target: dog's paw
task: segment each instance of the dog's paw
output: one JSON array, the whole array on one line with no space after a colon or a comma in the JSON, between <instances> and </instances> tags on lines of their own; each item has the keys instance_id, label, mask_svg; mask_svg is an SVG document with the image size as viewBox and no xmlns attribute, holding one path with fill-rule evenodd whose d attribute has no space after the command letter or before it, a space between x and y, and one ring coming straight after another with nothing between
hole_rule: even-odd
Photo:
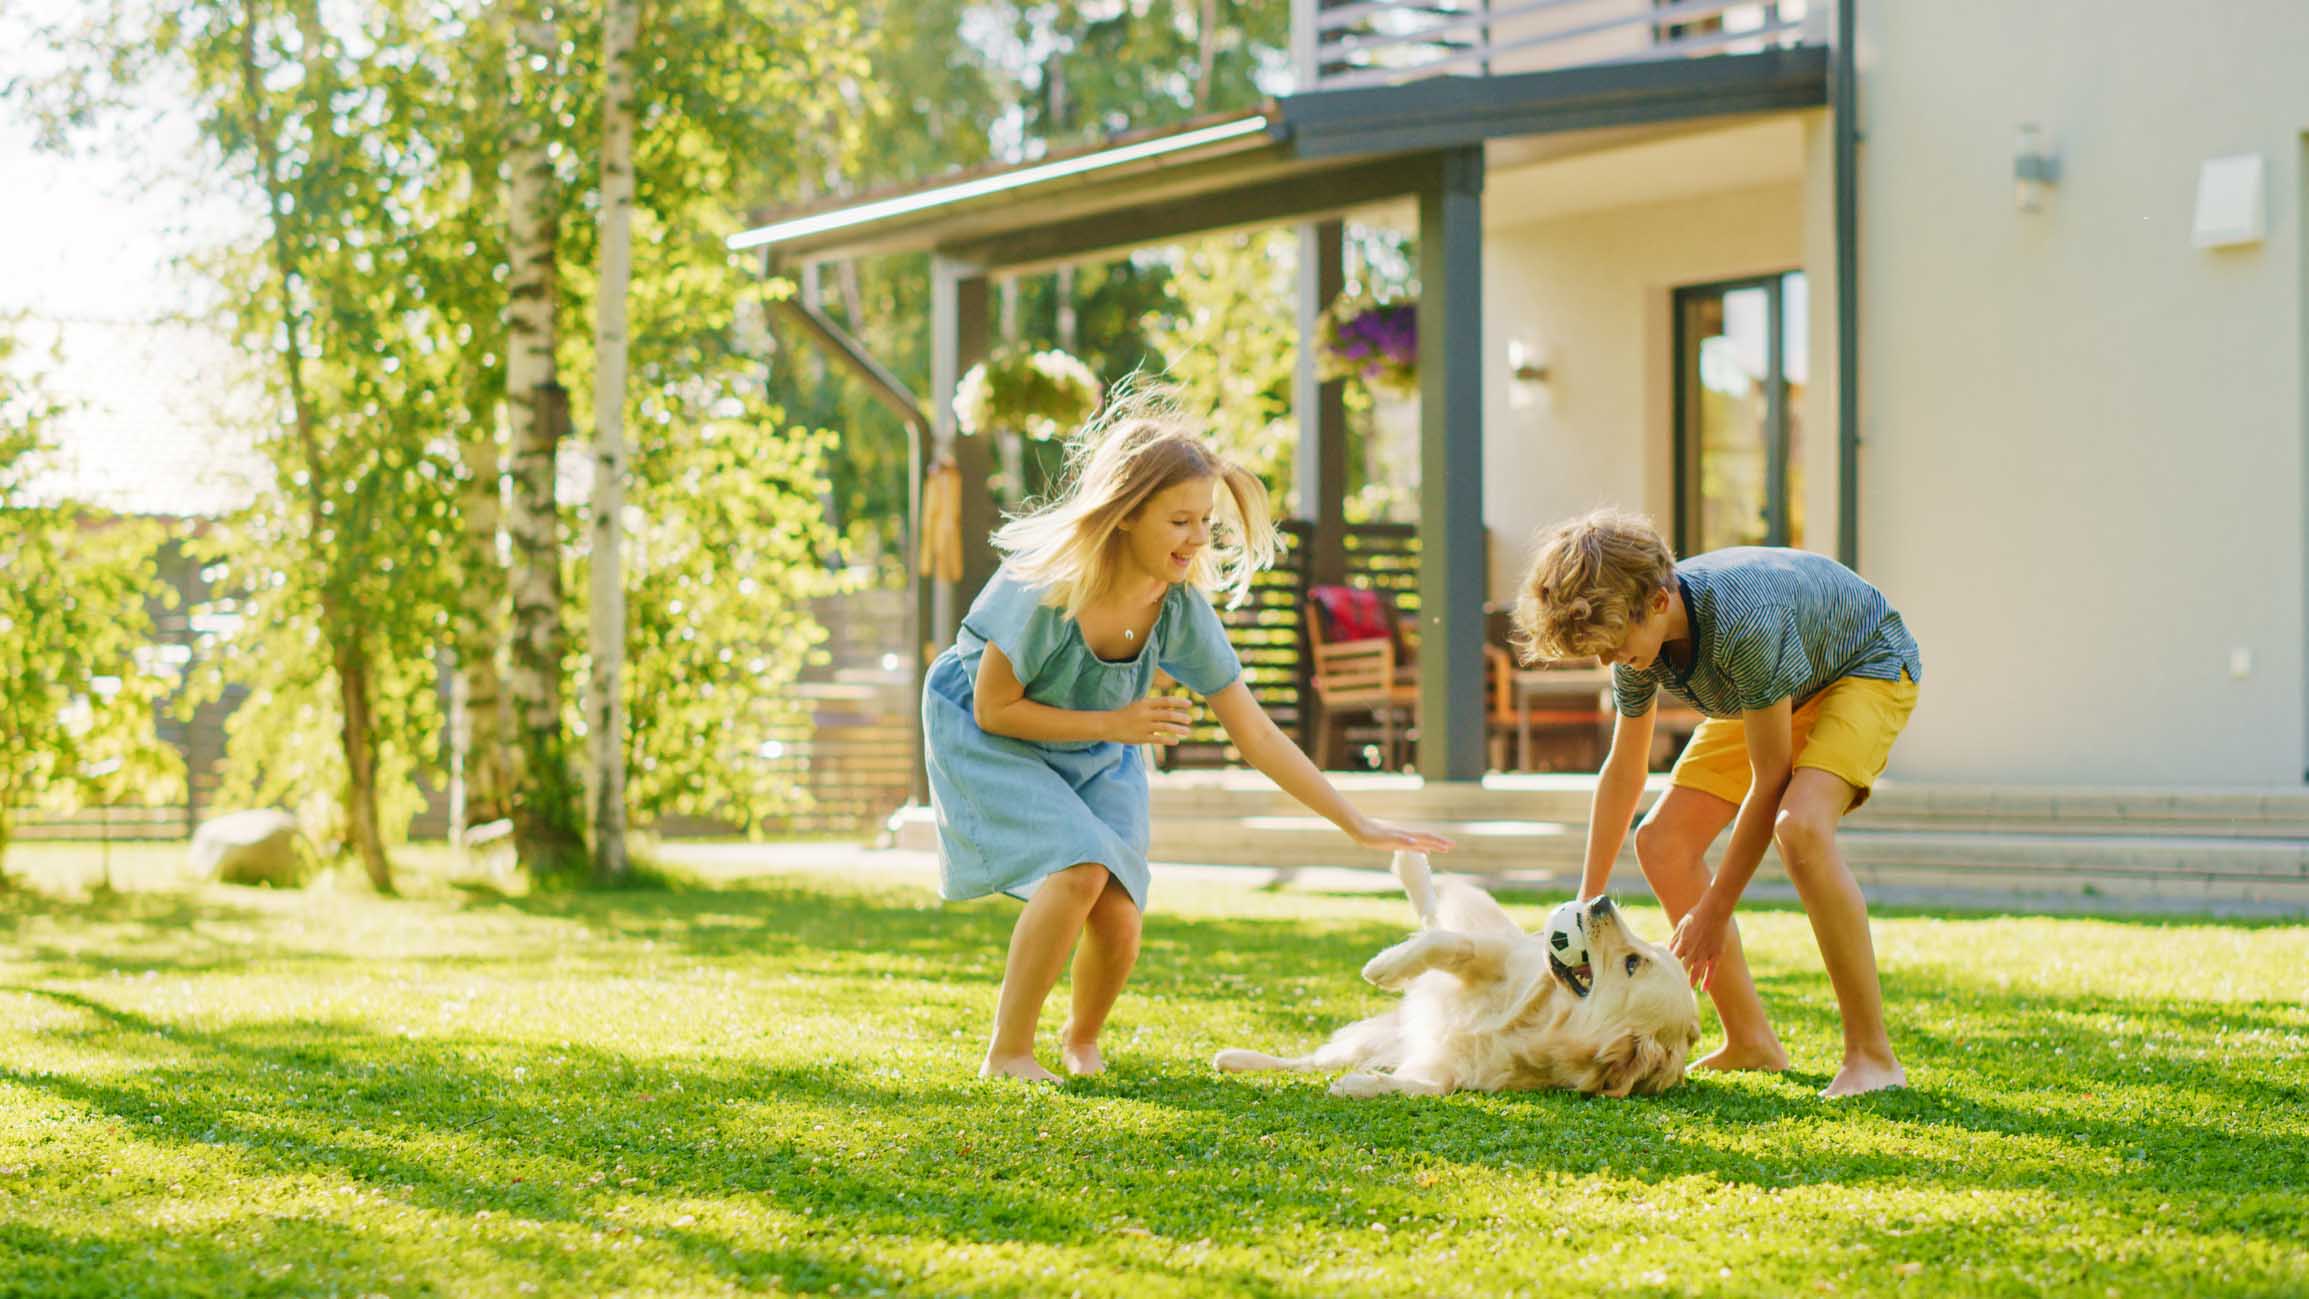
<instances>
[{"instance_id":1,"label":"dog's paw","mask_svg":"<svg viewBox=\"0 0 2309 1299\"><path fill-rule=\"evenodd\" d=\"M1425 853L1398 850L1392 861L1392 871L1404 890L1423 927L1431 927L1435 923L1436 897L1431 867Z\"/></svg>"},{"instance_id":2,"label":"dog's paw","mask_svg":"<svg viewBox=\"0 0 2309 1299\"><path fill-rule=\"evenodd\" d=\"M1230 1048L1217 1052L1212 1061L1214 1068L1222 1072L1241 1072L1258 1070L1265 1057L1260 1053L1244 1049Z\"/></svg>"},{"instance_id":3,"label":"dog's paw","mask_svg":"<svg viewBox=\"0 0 2309 1299\"><path fill-rule=\"evenodd\" d=\"M1387 1078L1380 1074L1368 1072L1357 1072L1342 1076L1330 1086L1329 1093L1334 1096L1355 1099L1367 1099L1387 1093L1392 1089Z\"/></svg>"},{"instance_id":4,"label":"dog's paw","mask_svg":"<svg viewBox=\"0 0 2309 1299\"><path fill-rule=\"evenodd\" d=\"M1366 981L1378 987L1390 989L1398 988L1410 978L1415 965L1420 939L1415 938L1395 945L1374 956L1362 967L1361 974Z\"/></svg>"}]
</instances>

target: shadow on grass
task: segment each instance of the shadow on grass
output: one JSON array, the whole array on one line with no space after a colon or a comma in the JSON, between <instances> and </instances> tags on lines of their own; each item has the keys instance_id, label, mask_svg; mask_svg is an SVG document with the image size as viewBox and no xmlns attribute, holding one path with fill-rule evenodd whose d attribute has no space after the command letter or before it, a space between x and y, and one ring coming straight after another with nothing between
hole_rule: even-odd
<instances>
[{"instance_id":1,"label":"shadow on grass","mask_svg":"<svg viewBox=\"0 0 2309 1299\"><path fill-rule=\"evenodd\" d=\"M1373 1219L1452 1222L1456 1180L1491 1175L1605 1175L1657 1185L1686 1179L1757 1188L1827 1185L2029 1190L2158 1222L2158 1204L2195 1201L2236 1230L2287 1231L2309 1204L2309 1085L2298 1059L2240 1072L2220 1052L2233 1035L2303 1033L2309 1013L2298 1006L2053 996L1999 989L1943 972L1888 975L1887 1002L1954 1012L1961 1029L1897 1027L1919 1088L1830 1107L1812 1097L1822 1078L1700 1079L1652 1101L1610 1102L1557 1093L1354 1102L1328 1097L1319 1078L1220 1078L1195 1061L1123 1062L1111 1076L1047 1094L961 1077L926 1084L880 1076L870 1055L818 1065L702 1053L672 1059L479 1035L416 1040L351 1023L279 1020L209 1031L158 1020L54 981L142 971L195 974L283 960L359 970L365 959L231 937L268 913L200 895L126 895L91 906L92 937L70 950L12 945L41 975L10 990L75 1013L38 1035L105 1058L106 1068L65 1072L0 1069L0 1084L134 1123L134 1139L214 1155L231 1177L326 1175L443 1216L487 1209L576 1228L535 1265L613 1278L634 1260L602 1241L631 1202L732 1201L784 1216L785 1239L728 1225L649 1226L637 1233L686 1268L746 1285L776 1274L795 1290L879 1283L857 1242L1034 1243L1078 1252L1085 1266L1171 1274L1176 1242L1206 1238L1252 1250L1279 1234L1362 1231ZM1016 909L1001 903L940 909L915 890L847 892L753 882L702 891L535 896L468 903L466 912L553 923L491 960L429 955L396 960L516 967L558 955L629 975L640 953L837 983L906 975L990 992ZM1200 1046L1308 1044L1380 997L1354 978L1360 961L1404 932L1396 923L1162 915L1150 920L1147 956L1131 995L1186 1003L1190 1038L1208 1014L1265 1039ZM17 1226L0 1250L60 1249L78 1283L103 1293L161 1284L172 1256L234 1268L403 1265L386 1244L337 1241L338 1227L309 1221L286 1241L242 1249L133 1229L68 1239ZM1806 1032L1834 1034L1824 978L1800 972L1767 976L1767 996ZM1296 1292L1271 1252L1264 1263L1191 1265L1200 1283L1241 1293ZM1983 1249L1977 1224L1912 1231L1903 1248ZM2014 1257L2049 1256L2061 1246L2018 1222L1990 1245ZM1318 986L1327 1000L1317 1025L1280 987ZM1891 1139L1839 1149L1821 1131L1882 1129ZM1034 1293L1034 1281L971 1278L974 1293ZM2131 1092L2137 1101L2079 1113L2063 1100ZM486 1248L509 1257L548 1245L492 1236ZM1893 1247L1894 1227L1857 1223L1854 1237ZM591 938L575 958L559 946L567 924ZM16 938L21 911L0 909L0 941ZM880 998L863 1015L913 1012Z\"/></svg>"}]
</instances>

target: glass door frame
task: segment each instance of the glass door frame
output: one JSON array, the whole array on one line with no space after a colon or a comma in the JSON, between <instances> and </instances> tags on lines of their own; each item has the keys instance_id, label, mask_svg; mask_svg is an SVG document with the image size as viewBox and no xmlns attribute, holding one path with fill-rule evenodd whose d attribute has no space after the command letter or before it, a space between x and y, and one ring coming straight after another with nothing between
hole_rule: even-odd
<instances>
[{"instance_id":1,"label":"glass door frame","mask_svg":"<svg viewBox=\"0 0 2309 1299\"><path fill-rule=\"evenodd\" d=\"M1804 271L1798 266L1784 271L1680 286L1672 290L1673 445L1676 554L1688 555L1702 532L1699 497L1701 440L1693 426L1698 408L1693 387L1697 376L1686 363L1692 339L1688 338L1689 305L1696 298L1721 296L1737 290L1762 289L1767 293L1766 354L1766 541L1771 546L1788 546L1790 429L1786 371L1786 278Z\"/></svg>"}]
</instances>

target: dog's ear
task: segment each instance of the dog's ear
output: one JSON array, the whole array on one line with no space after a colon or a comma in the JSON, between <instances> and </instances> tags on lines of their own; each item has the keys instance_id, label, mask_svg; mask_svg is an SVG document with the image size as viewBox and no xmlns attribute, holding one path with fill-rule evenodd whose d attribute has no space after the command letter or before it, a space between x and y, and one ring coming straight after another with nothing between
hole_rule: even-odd
<instances>
[{"instance_id":1,"label":"dog's ear","mask_svg":"<svg viewBox=\"0 0 2309 1299\"><path fill-rule=\"evenodd\" d=\"M1662 1090L1674 1081L1669 1075L1672 1063L1671 1053L1651 1034L1626 1033L1607 1044L1598 1053L1594 1060L1593 1089L1603 1095L1623 1099L1639 1088L1647 1092Z\"/></svg>"}]
</instances>

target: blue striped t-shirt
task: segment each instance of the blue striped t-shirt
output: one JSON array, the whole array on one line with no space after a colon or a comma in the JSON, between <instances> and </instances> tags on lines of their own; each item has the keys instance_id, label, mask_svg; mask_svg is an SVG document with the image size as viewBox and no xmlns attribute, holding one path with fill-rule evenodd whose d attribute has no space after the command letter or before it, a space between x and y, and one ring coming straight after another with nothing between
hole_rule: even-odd
<instances>
[{"instance_id":1,"label":"blue striped t-shirt","mask_svg":"<svg viewBox=\"0 0 2309 1299\"><path fill-rule=\"evenodd\" d=\"M1712 717L1732 717L1788 699L1798 706L1841 677L1922 681L1921 659L1916 643L1882 593L1836 560L1807 551L1735 546L1682 561L1675 568L1690 627L1692 653L1688 668L1679 672L1664 655L1642 671L1615 664L1613 675L1614 700L1622 715L1641 716L1663 688Z\"/></svg>"}]
</instances>

